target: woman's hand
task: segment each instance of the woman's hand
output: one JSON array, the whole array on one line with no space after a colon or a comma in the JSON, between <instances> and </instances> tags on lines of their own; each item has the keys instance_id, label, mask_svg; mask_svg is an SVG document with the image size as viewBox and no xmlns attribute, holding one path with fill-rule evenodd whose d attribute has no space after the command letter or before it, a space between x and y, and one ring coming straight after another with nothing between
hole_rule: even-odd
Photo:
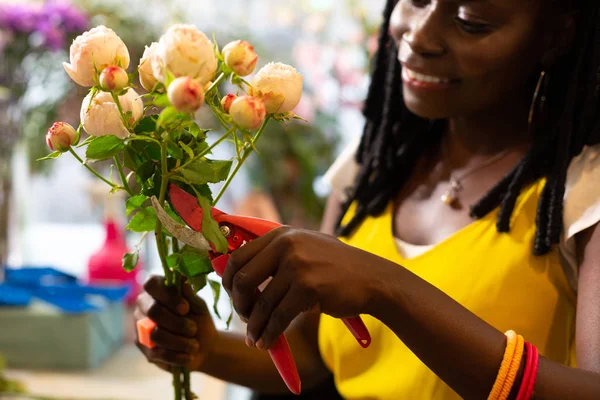
<instances>
[{"instance_id":1,"label":"woman's hand","mask_svg":"<svg viewBox=\"0 0 600 400\"><path fill-rule=\"evenodd\" d=\"M158 325L151 334L151 339L157 345L152 350L137 342L136 344L150 362L154 363L163 369L170 370L172 366L189 368L191 370L197 370L204 362L214 345L218 334L205 302L199 298L188 284L183 285L183 296L179 295L176 288L165 286L164 277L158 276L153 276L144 284L144 292L139 295L134 317L138 320L148 317Z\"/></svg>"},{"instance_id":2,"label":"woman's hand","mask_svg":"<svg viewBox=\"0 0 600 400\"><path fill-rule=\"evenodd\" d=\"M248 321L247 343L267 350L298 315L308 311L319 311L338 318L353 317L365 312L377 285L378 270L388 264L385 260L366 252L344 244L335 238L326 234L286 227L281 227L249 243L232 253L223 277L223 284L233 301L234 308L241 318ZM262 294L257 297L256 289L269 277L273 277Z\"/></svg>"}]
</instances>

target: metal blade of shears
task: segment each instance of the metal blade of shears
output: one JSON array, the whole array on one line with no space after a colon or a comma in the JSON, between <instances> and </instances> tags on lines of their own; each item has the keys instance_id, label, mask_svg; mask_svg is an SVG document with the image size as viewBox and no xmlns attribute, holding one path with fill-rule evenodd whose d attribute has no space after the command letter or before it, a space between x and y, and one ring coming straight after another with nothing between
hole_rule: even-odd
<instances>
[{"instance_id":1,"label":"metal blade of shears","mask_svg":"<svg viewBox=\"0 0 600 400\"><path fill-rule=\"evenodd\" d=\"M154 195L151 199L152 204L158 218L168 231L179 240L184 243L195 248L207 251L212 249L210 244L207 239L203 236L201 232L196 231L174 220L164 209L156 197Z\"/></svg>"}]
</instances>

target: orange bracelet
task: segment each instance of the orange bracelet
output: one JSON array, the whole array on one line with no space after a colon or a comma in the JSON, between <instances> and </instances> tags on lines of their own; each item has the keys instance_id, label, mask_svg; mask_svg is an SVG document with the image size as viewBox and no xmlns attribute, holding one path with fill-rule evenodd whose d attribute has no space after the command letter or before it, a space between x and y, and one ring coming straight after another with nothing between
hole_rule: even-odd
<instances>
[{"instance_id":1,"label":"orange bracelet","mask_svg":"<svg viewBox=\"0 0 600 400\"><path fill-rule=\"evenodd\" d=\"M520 367L523 354L524 350L524 337L518 334L515 352L505 381L500 395L500 400L507 400L509 396L514 384Z\"/></svg>"},{"instance_id":2,"label":"orange bracelet","mask_svg":"<svg viewBox=\"0 0 600 400\"><path fill-rule=\"evenodd\" d=\"M506 348L500 368L495 382L488 398L488 400L499 400L505 382L512 362L514 357L518 338L516 333L511 330L505 333L507 340Z\"/></svg>"}]
</instances>

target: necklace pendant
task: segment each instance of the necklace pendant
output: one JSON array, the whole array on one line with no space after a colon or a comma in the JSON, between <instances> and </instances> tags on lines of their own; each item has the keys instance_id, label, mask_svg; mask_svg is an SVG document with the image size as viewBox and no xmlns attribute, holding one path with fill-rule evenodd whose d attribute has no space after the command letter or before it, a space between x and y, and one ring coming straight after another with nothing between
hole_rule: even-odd
<instances>
[{"instance_id":1,"label":"necklace pendant","mask_svg":"<svg viewBox=\"0 0 600 400\"><path fill-rule=\"evenodd\" d=\"M454 179L453 179L450 184L450 189L449 187L446 191L440 198L443 203L450 206L454 205L457 200L458 196L458 192L462 189L460 182Z\"/></svg>"},{"instance_id":2,"label":"necklace pendant","mask_svg":"<svg viewBox=\"0 0 600 400\"><path fill-rule=\"evenodd\" d=\"M454 190L452 189L450 189L446 191L440 198L443 203L450 206L451 205L456 201L456 194Z\"/></svg>"}]
</instances>

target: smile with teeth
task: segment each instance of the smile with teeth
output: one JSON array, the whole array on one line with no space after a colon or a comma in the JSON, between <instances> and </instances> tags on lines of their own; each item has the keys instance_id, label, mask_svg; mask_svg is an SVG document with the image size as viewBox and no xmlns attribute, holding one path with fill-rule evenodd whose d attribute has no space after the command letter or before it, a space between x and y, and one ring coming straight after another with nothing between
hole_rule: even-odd
<instances>
[{"instance_id":1,"label":"smile with teeth","mask_svg":"<svg viewBox=\"0 0 600 400\"><path fill-rule=\"evenodd\" d=\"M447 78L432 76L419 73L411 70L406 67L403 67L402 71L405 79L418 82L436 84L445 84L452 83L452 80Z\"/></svg>"}]
</instances>

